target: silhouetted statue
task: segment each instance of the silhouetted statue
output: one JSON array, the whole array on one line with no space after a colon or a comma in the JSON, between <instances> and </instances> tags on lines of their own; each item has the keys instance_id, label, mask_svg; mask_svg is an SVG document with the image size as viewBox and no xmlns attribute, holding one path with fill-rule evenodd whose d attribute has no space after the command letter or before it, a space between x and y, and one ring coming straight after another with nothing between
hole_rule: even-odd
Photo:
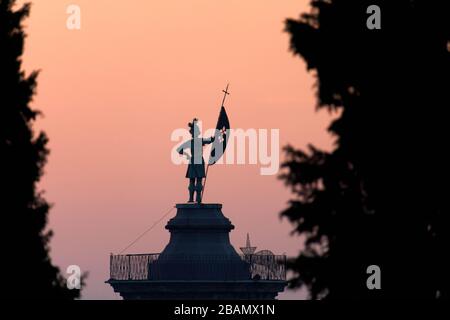
<instances>
[{"instance_id":1,"label":"silhouetted statue","mask_svg":"<svg viewBox=\"0 0 450 320\"><path fill-rule=\"evenodd\" d=\"M23 19L28 16L30 8L28 3L16 9L14 0L0 0L0 170L1 198L0 205L2 232L2 269L1 286L3 292L7 297L33 299L71 299L79 297L80 289L68 290L66 283L58 268L52 264L49 254L49 241L53 233L46 228L50 206L37 188L49 151L46 146L48 139L43 132L35 135L31 127L39 112L31 109L29 105L35 92L37 72L33 72L27 77L21 68L24 40L25 36L22 23Z\"/></svg>"},{"instance_id":2,"label":"silhouetted statue","mask_svg":"<svg viewBox=\"0 0 450 320\"><path fill-rule=\"evenodd\" d=\"M449 269L450 217L448 195L448 137L449 77L450 71L448 1L405 0L387 1L316 0L311 2L313 10L296 20L288 19L285 27L291 37L291 50L305 59L308 70L313 70L317 80L318 107L338 112L328 130L336 137L333 151L326 152L312 146L305 152L287 146L287 160L284 164L285 173L281 176L292 189L296 196L282 214L293 223L296 232L306 237L305 247L300 256L290 262L291 269L296 275L290 283L291 287L307 286L312 298L368 298L372 297L407 298L441 298L450 296ZM381 290L369 290L366 282L370 275L366 272L370 265L378 265L381 271ZM370 15L366 11L370 5L377 5L381 11L381 29L368 29L366 22Z\"/></svg>"},{"instance_id":3,"label":"silhouetted statue","mask_svg":"<svg viewBox=\"0 0 450 320\"><path fill-rule=\"evenodd\" d=\"M228 94L228 83L224 91L223 89L224 94L214 136L208 139L200 138L200 130L197 123L198 119L194 118L192 122L188 124L192 139L187 141L177 148L178 153L187 157L189 161L186 177L190 179L189 188L189 198L188 202L194 202L194 192L196 192L196 202L201 203L204 191L204 187L202 184L203 178L205 178L205 185L209 167L215 164L224 154L230 134L230 123L224 105L225 99ZM213 143L208 161L208 165L205 172L205 162L203 158L203 145ZM190 149L190 154L185 152L186 149Z\"/></svg>"},{"instance_id":4,"label":"silhouetted statue","mask_svg":"<svg viewBox=\"0 0 450 320\"><path fill-rule=\"evenodd\" d=\"M206 177L205 170L205 162L203 156L203 146L211 143L214 141L214 137L207 139L200 137L200 130L197 123L198 119L194 118L192 122L188 124L190 128L189 131L193 137L181 145L177 150L179 154L184 155L188 158L189 162L186 174L186 178L189 178L189 198L188 202L194 202L194 192L196 192L196 202L200 204L201 200L203 187L202 180ZM185 152L186 149L190 149L190 154Z\"/></svg>"}]
</instances>

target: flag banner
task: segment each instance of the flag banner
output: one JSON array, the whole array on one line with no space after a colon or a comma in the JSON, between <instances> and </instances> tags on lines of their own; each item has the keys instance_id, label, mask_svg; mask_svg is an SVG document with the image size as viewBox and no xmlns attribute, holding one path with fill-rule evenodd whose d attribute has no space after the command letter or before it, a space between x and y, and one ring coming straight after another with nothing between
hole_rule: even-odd
<instances>
[{"instance_id":1,"label":"flag banner","mask_svg":"<svg viewBox=\"0 0 450 320\"><path fill-rule=\"evenodd\" d=\"M221 158L225 151L229 137L230 130L230 125L228 117L224 106L222 106L220 112L215 131L214 140L209 158L208 165L213 165Z\"/></svg>"}]
</instances>

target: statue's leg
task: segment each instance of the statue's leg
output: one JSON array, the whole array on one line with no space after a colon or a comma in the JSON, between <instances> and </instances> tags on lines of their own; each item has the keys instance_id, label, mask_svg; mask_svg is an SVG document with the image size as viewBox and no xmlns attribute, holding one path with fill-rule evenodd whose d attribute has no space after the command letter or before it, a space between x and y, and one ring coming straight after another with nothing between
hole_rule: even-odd
<instances>
[{"instance_id":1,"label":"statue's leg","mask_svg":"<svg viewBox=\"0 0 450 320\"><path fill-rule=\"evenodd\" d=\"M196 201L197 203L201 203L202 189L202 178L198 177L196 182Z\"/></svg>"},{"instance_id":2,"label":"statue's leg","mask_svg":"<svg viewBox=\"0 0 450 320\"><path fill-rule=\"evenodd\" d=\"M195 178L191 178L190 177L189 182L190 180L188 188L189 190L189 198L188 202L194 202L193 198L195 189Z\"/></svg>"}]
</instances>

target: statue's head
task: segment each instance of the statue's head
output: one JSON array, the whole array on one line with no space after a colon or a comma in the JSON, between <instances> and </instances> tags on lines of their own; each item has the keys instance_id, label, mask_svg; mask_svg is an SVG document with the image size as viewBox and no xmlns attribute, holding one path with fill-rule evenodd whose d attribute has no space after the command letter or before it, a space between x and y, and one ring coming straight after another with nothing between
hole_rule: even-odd
<instances>
[{"instance_id":1,"label":"statue's head","mask_svg":"<svg viewBox=\"0 0 450 320\"><path fill-rule=\"evenodd\" d=\"M190 127L189 131L191 134L194 139L200 135L200 129L197 122L198 122L198 119L196 118L195 117L191 123L188 123L189 128Z\"/></svg>"}]
</instances>

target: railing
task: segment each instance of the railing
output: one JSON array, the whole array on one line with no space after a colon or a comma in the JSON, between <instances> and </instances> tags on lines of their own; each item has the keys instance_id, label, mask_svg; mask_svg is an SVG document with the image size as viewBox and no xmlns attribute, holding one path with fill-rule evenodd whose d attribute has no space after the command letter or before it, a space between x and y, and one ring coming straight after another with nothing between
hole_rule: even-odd
<instances>
[{"instance_id":1,"label":"railing","mask_svg":"<svg viewBox=\"0 0 450 320\"><path fill-rule=\"evenodd\" d=\"M196 257L188 256L174 260L170 259L163 259L158 260L160 254L142 254L110 255L110 280L150 280L159 279L160 275L155 273L162 268L156 267L164 263L172 263L180 266L180 271L187 272L186 268L190 269L188 272L194 276L200 272L206 272L215 271L222 275L224 280L231 279L230 275L236 274L236 260L233 260L228 257L211 256L202 256ZM249 279L258 280L286 280L286 255L265 255L252 255L240 255L245 273Z\"/></svg>"}]
</instances>

